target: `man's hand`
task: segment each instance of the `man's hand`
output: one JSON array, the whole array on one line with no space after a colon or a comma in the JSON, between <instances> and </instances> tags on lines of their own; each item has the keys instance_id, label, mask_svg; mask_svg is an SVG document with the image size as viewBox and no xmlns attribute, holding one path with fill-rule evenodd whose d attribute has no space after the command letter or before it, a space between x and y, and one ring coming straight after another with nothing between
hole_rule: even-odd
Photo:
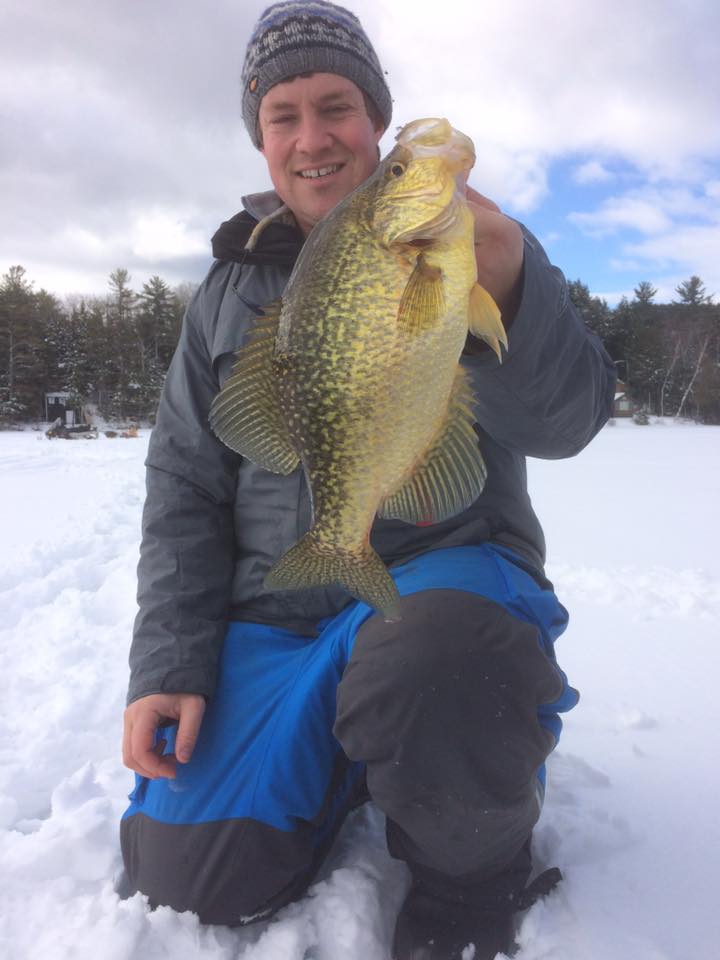
<instances>
[{"instance_id":1,"label":"man's hand","mask_svg":"<svg viewBox=\"0 0 720 960\"><path fill-rule=\"evenodd\" d=\"M187 763L193 752L205 710L205 701L202 696L194 694L154 694L135 701L127 707L124 715L123 758L124 764L142 776L152 779L159 777L176 778L176 762ZM154 745L155 734L159 726L167 725L168 721L178 720L175 753L162 756L163 742Z\"/></svg>"},{"instance_id":2,"label":"man's hand","mask_svg":"<svg viewBox=\"0 0 720 960\"><path fill-rule=\"evenodd\" d=\"M493 297L501 312L503 322L506 329L515 317L521 298L521 278L524 252L523 235L518 224L504 215L496 204L470 187L465 187L469 207L475 219L474 242L478 273L478 282Z\"/></svg>"}]
</instances>

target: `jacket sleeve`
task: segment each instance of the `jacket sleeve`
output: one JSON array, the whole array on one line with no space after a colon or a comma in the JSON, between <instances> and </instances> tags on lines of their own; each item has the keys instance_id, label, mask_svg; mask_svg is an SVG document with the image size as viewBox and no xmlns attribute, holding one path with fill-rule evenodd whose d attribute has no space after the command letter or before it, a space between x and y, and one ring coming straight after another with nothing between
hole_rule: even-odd
<instances>
[{"instance_id":1,"label":"jacket sleeve","mask_svg":"<svg viewBox=\"0 0 720 960\"><path fill-rule=\"evenodd\" d=\"M234 564L233 506L239 457L218 441L208 427L208 409L219 387L208 351L208 330L214 325L229 276L228 266L216 264L188 307L176 353L169 368L146 461L147 495L143 514L142 537L138 575L138 611L130 655L131 672L128 702L150 694L186 692L212 696L215 684L217 664L226 627Z\"/></svg>"},{"instance_id":2,"label":"jacket sleeve","mask_svg":"<svg viewBox=\"0 0 720 960\"><path fill-rule=\"evenodd\" d=\"M472 357L469 364L476 372L473 378L478 423L503 447L523 455L549 459L568 457L578 454L611 416L616 376L614 367L601 342L583 323L570 300L567 283L561 272L551 265L539 242L524 228L524 257L521 304L508 333L509 348L500 364L492 352L486 351Z\"/></svg>"}]
</instances>

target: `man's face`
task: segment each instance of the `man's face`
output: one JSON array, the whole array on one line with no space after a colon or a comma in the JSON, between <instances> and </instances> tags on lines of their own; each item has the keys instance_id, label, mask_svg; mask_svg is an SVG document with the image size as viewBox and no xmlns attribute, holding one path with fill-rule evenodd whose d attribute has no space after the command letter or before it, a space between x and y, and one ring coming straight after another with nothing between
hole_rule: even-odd
<instances>
[{"instance_id":1,"label":"man's face","mask_svg":"<svg viewBox=\"0 0 720 960\"><path fill-rule=\"evenodd\" d=\"M378 162L377 145L384 131L375 128L367 112L362 92L352 81L334 74L314 73L277 84L262 99L258 119L263 144L262 148L276 192L292 211L305 234L342 199L371 174Z\"/></svg>"}]
</instances>

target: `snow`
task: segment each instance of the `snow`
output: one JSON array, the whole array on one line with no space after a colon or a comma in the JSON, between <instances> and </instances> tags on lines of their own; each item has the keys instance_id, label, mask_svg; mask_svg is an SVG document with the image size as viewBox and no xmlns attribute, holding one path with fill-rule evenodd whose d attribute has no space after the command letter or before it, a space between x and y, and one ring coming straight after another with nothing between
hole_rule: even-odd
<instances>
[{"instance_id":1,"label":"snow","mask_svg":"<svg viewBox=\"0 0 720 960\"><path fill-rule=\"evenodd\" d=\"M548 798L534 841L538 868L560 865L566 882L523 917L517 960L703 960L720 955L720 916L715 905L720 849L720 739L720 699L716 694L720 652L720 569L717 547L720 530L720 428L654 421L647 428L620 420L571 461L529 463L531 492L549 543L548 573L571 614L571 626L557 646L561 664L582 694L581 706L568 716L560 746L549 762ZM356 814L342 832L322 876L303 901L286 908L275 920L242 930L200 926L195 917L163 908L151 913L141 895L123 900L117 891L121 876L117 826L132 782L119 757L128 640L135 611L134 591L147 430L137 439L51 440L31 430L0 434L0 521L5 549L0 560L0 857L4 881L0 893L0 953L9 960L158 960L169 957L224 960L387 960L394 919L407 885L407 871L385 853L381 815L371 805Z\"/></svg>"}]
</instances>

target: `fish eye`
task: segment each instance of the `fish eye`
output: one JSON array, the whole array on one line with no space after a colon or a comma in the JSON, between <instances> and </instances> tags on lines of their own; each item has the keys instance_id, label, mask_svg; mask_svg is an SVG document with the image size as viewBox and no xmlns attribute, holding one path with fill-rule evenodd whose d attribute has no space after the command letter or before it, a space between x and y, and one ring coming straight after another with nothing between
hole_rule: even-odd
<instances>
[{"instance_id":1,"label":"fish eye","mask_svg":"<svg viewBox=\"0 0 720 960\"><path fill-rule=\"evenodd\" d=\"M395 177L400 177L405 171L406 167L402 163L396 162L390 166L390 170L391 174Z\"/></svg>"}]
</instances>

